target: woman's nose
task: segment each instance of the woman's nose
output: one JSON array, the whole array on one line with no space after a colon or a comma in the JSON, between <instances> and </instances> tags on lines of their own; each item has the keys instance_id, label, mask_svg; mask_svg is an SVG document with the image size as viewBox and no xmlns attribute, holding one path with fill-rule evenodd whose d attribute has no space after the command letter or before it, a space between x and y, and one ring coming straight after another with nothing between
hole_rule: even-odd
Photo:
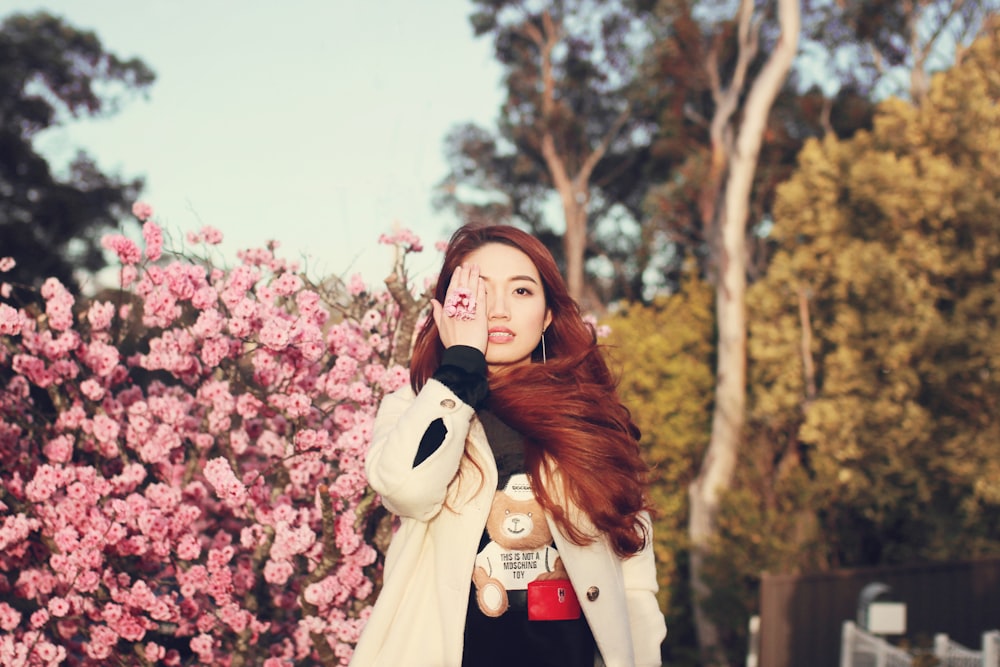
<instances>
[{"instance_id":1,"label":"woman's nose","mask_svg":"<svg viewBox=\"0 0 1000 667\"><path fill-rule=\"evenodd\" d=\"M508 307L505 299L501 295L487 294L487 302L488 314L491 319L506 318L509 316Z\"/></svg>"}]
</instances>

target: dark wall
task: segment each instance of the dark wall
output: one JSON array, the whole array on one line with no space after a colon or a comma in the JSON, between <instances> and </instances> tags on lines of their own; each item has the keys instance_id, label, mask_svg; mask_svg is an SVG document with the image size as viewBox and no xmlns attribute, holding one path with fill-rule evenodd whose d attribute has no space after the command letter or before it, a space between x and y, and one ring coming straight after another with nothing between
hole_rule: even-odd
<instances>
[{"instance_id":1,"label":"dark wall","mask_svg":"<svg viewBox=\"0 0 1000 667\"><path fill-rule=\"evenodd\" d=\"M881 598L906 603L907 634L903 637L888 637L894 644L904 640L912 646L930 647L935 633L945 633L953 640L978 651L983 632L1000 629L1000 558L985 560L934 563L888 568L865 568L804 575L778 575L763 573L761 587L760 666L765 667L839 667L841 628L845 620L856 620L859 593L868 583L881 582L891 587L891 592Z\"/></svg>"}]
</instances>

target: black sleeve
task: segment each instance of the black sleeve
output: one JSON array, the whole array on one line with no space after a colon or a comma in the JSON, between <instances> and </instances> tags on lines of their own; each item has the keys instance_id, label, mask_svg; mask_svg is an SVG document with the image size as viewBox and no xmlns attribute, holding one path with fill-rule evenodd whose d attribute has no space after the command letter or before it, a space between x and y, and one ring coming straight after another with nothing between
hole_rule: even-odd
<instances>
[{"instance_id":1,"label":"black sleeve","mask_svg":"<svg viewBox=\"0 0 1000 667\"><path fill-rule=\"evenodd\" d=\"M449 388L464 402L474 408L479 408L488 395L487 366L484 354L477 349L469 346L456 345L445 350L439 367L432 377Z\"/></svg>"},{"instance_id":2,"label":"black sleeve","mask_svg":"<svg viewBox=\"0 0 1000 667\"><path fill-rule=\"evenodd\" d=\"M441 364L433 377L453 391L462 401L475 408L482 404L488 394L487 368L484 354L476 348L458 345L447 348L443 354ZM412 467L417 466L433 454L443 442L447 432L442 419L435 419L422 436Z\"/></svg>"},{"instance_id":3,"label":"black sleeve","mask_svg":"<svg viewBox=\"0 0 1000 667\"><path fill-rule=\"evenodd\" d=\"M421 463L432 455L440 446L443 442L447 431L442 418L438 418L429 425L420 442L413 463L412 467L415 468Z\"/></svg>"}]
</instances>

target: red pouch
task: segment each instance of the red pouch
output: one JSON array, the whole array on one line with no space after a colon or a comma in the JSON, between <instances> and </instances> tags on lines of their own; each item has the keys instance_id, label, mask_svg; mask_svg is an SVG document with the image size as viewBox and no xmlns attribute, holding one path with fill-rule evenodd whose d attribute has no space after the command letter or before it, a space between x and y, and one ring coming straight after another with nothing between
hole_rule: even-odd
<instances>
[{"instance_id":1,"label":"red pouch","mask_svg":"<svg viewBox=\"0 0 1000 667\"><path fill-rule=\"evenodd\" d=\"M573 620L579 618L581 614L581 607L569 580L562 579L558 580L537 580L527 583L527 603L529 620Z\"/></svg>"}]
</instances>

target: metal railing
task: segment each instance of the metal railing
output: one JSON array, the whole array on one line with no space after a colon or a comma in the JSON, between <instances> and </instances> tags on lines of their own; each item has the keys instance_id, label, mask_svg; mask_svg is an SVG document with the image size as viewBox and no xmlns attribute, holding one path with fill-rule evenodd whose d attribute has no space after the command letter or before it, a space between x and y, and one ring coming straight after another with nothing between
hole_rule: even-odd
<instances>
[{"instance_id":1,"label":"metal railing","mask_svg":"<svg viewBox=\"0 0 1000 667\"><path fill-rule=\"evenodd\" d=\"M843 623L841 647L840 667L912 667L917 656L928 656L929 651L922 649L908 651L895 646L882 638L871 634L860 628L852 620ZM982 650L970 649L953 641L945 634L937 634L934 639L932 664L938 667L1000 667L1000 631L992 631L982 634Z\"/></svg>"},{"instance_id":2,"label":"metal railing","mask_svg":"<svg viewBox=\"0 0 1000 667\"><path fill-rule=\"evenodd\" d=\"M984 667L1000 667L1000 630L994 630L983 634L982 639L983 650L982 653Z\"/></svg>"},{"instance_id":3,"label":"metal railing","mask_svg":"<svg viewBox=\"0 0 1000 667\"><path fill-rule=\"evenodd\" d=\"M937 664L941 667L983 667L983 652L970 649L952 640L945 634L938 633L934 638L934 647L933 654L937 660Z\"/></svg>"},{"instance_id":4,"label":"metal railing","mask_svg":"<svg viewBox=\"0 0 1000 667\"><path fill-rule=\"evenodd\" d=\"M842 630L842 637L840 667L911 667L914 659L908 652L893 645L881 638L870 634L860 628L853 621L845 621Z\"/></svg>"}]
</instances>

